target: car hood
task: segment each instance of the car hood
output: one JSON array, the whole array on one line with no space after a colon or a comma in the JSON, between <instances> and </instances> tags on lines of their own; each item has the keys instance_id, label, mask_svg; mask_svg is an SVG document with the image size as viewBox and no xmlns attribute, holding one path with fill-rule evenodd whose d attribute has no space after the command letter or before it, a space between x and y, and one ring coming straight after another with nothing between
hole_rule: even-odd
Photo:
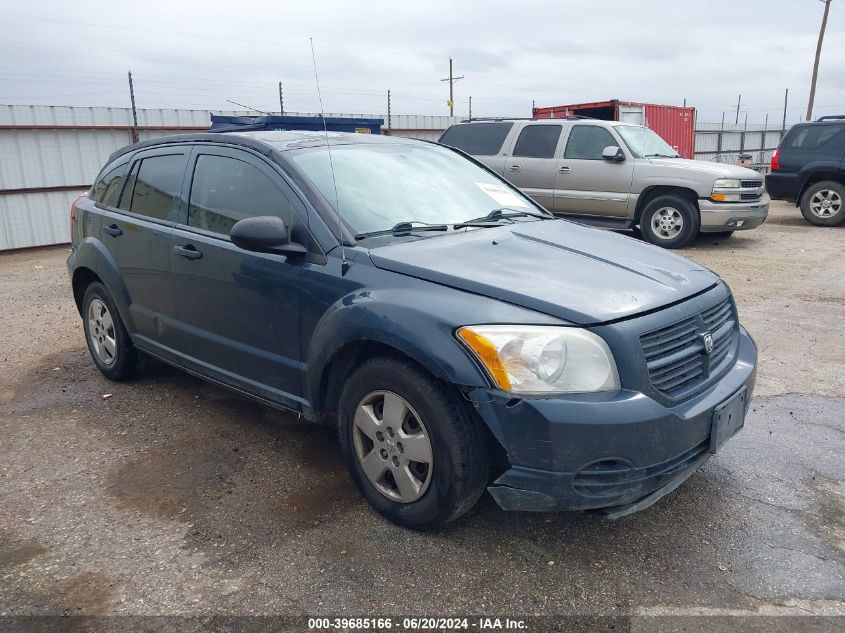
<instances>
[{"instance_id":1,"label":"car hood","mask_svg":"<svg viewBox=\"0 0 845 633\"><path fill-rule=\"evenodd\" d=\"M685 159L649 158L649 162L654 165L661 167L695 171L701 173L706 173L710 174L716 178L726 178L752 180L761 180L764 178L757 172L747 168L735 165L696 160Z\"/></svg>"},{"instance_id":2,"label":"car hood","mask_svg":"<svg viewBox=\"0 0 845 633\"><path fill-rule=\"evenodd\" d=\"M719 283L717 275L691 261L635 239L614 234L563 220L534 221L499 227L478 229L371 249L370 256L375 266L525 307L581 325L596 324L627 317L674 303L701 292Z\"/></svg>"}]
</instances>

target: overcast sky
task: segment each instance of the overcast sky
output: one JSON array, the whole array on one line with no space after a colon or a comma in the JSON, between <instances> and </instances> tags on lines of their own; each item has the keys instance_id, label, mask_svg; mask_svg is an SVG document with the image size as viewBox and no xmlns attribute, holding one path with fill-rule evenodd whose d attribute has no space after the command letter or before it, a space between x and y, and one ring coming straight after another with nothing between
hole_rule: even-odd
<instances>
[{"instance_id":1,"label":"overcast sky","mask_svg":"<svg viewBox=\"0 0 845 633\"><path fill-rule=\"evenodd\" d=\"M42 1L0 4L0 104L23 104L128 106L127 69L133 72L138 107L236 109L227 98L260 110L279 111L278 81L284 82L285 111L319 111L308 37L314 38L325 112L385 113L387 89L391 89L394 114L447 114L448 56L454 57L455 74L466 77L456 83L456 114L466 116L471 94L474 115L529 116L532 100L539 106L611 99L694 105L701 121L718 122L724 110L732 122L738 94L742 94L740 122L748 112L748 122L781 121L785 87L789 89L788 121L794 122L805 112L816 41L824 6L820 0L692 0L449 2L344 2L176 0ZM845 0L833 0L822 56L814 115L845 113Z\"/></svg>"}]
</instances>

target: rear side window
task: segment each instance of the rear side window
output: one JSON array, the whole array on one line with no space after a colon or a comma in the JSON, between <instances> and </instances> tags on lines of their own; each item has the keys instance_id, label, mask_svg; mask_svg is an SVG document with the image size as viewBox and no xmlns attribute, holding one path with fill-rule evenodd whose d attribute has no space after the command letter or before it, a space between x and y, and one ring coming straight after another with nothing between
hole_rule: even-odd
<instances>
[{"instance_id":1,"label":"rear side window","mask_svg":"<svg viewBox=\"0 0 845 633\"><path fill-rule=\"evenodd\" d=\"M788 136L784 145L785 149L805 150L820 150L841 151L845 150L845 125L806 125L798 128Z\"/></svg>"},{"instance_id":2,"label":"rear side window","mask_svg":"<svg viewBox=\"0 0 845 633\"><path fill-rule=\"evenodd\" d=\"M94 185L92 197L94 201L109 206L116 206L123 175L126 169L126 162L106 172Z\"/></svg>"},{"instance_id":3,"label":"rear side window","mask_svg":"<svg viewBox=\"0 0 845 633\"><path fill-rule=\"evenodd\" d=\"M290 202L269 177L256 167L244 161L233 158L213 155L200 155L197 159L191 188L188 221L189 226L227 236L236 222L247 217L268 216L279 216L289 227L291 218Z\"/></svg>"},{"instance_id":4,"label":"rear side window","mask_svg":"<svg viewBox=\"0 0 845 633\"><path fill-rule=\"evenodd\" d=\"M440 139L440 143L459 149L471 155L485 156L498 154L513 125L509 122L490 123L464 124L454 125L447 130Z\"/></svg>"},{"instance_id":5,"label":"rear side window","mask_svg":"<svg viewBox=\"0 0 845 633\"><path fill-rule=\"evenodd\" d=\"M562 126L558 125L529 125L524 128L520 134L513 151L513 156L518 157L553 158L561 134Z\"/></svg>"},{"instance_id":6,"label":"rear side window","mask_svg":"<svg viewBox=\"0 0 845 633\"><path fill-rule=\"evenodd\" d=\"M149 156L134 164L128 178L120 203L120 208L145 216L160 220L166 219L177 207L180 194L186 159L184 154Z\"/></svg>"},{"instance_id":7,"label":"rear side window","mask_svg":"<svg viewBox=\"0 0 845 633\"><path fill-rule=\"evenodd\" d=\"M564 154L564 158L573 159L602 160L602 150L608 146L618 146L618 143L608 130L602 127L587 125L575 125L569 136Z\"/></svg>"}]
</instances>

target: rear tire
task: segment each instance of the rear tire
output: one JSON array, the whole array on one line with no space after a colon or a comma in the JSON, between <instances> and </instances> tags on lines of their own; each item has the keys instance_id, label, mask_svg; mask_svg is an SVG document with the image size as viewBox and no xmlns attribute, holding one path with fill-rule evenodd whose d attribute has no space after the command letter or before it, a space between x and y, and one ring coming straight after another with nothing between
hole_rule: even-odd
<instances>
[{"instance_id":1,"label":"rear tire","mask_svg":"<svg viewBox=\"0 0 845 633\"><path fill-rule=\"evenodd\" d=\"M83 329L90 354L97 368L110 380L121 381L134 377L142 371L147 357L134 347L114 303L104 285L99 282L93 282L86 288L82 303Z\"/></svg>"},{"instance_id":2,"label":"rear tire","mask_svg":"<svg viewBox=\"0 0 845 633\"><path fill-rule=\"evenodd\" d=\"M651 243L665 248L676 249L687 245L696 237L700 228L700 214L695 204L686 198L676 195L669 194L659 196L648 202L643 210L640 219L640 227L643 237Z\"/></svg>"},{"instance_id":3,"label":"rear tire","mask_svg":"<svg viewBox=\"0 0 845 633\"><path fill-rule=\"evenodd\" d=\"M437 380L410 360L386 356L372 359L361 366L348 378L341 394L338 421L340 444L352 479L366 500L387 519L401 526L417 530L432 529L457 519L475 506L485 489L490 471L490 453L486 434L480 422L455 390Z\"/></svg>"},{"instance_id":4,"label":"rear tire","mask_svg":"<svg viewBox=\"0 0 845 633\"><path fill-rule=\"evenodd\" d=\"M812 224L819 226L835 226L845 222L845 186L839 182L831 181L823 181L814 184L807 188L800 199L800 209L806 220Z\"/></svg>"}]
</instances>

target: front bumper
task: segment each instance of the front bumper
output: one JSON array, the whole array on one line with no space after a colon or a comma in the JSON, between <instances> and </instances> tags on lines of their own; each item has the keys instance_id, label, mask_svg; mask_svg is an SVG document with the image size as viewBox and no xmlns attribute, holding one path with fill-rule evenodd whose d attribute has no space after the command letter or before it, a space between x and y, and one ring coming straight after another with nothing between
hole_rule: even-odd
<instances>
[{"instance_id":1,"label":"front bumper","mask_svg":"<svg viewBox=\"0 0 845 633\"><path fill-rule=\"evenodd\" d=\"M747 203L739 202L714 202L708 199L699 199L699 205L701 221L700 232L714 232L744 230L755 228L761 225L767 217L769 205L768 201L764 200Z\"/></svg>"},{"instance_id":2,"label":"front bumper","mask_svg":"<svg viewBox=\"0 0 845 633\"><path fill-rule=\"evenodd\" d=\"M757 349L745 329L740 329L736 358L731 368L705 391L690 399L674 406L661 403L644 393L625 389L615 392L540 398L514 399L512 395L491 389L475 389L468 394L477 405L479 413L507 452L511 467L488 488L502 509L539 511L612 509L609 514L623 515L647 507L679 485L710 458L710 438L714 409L745 387L750 402L756 375Z\"/></svg>"}]
</instances>

